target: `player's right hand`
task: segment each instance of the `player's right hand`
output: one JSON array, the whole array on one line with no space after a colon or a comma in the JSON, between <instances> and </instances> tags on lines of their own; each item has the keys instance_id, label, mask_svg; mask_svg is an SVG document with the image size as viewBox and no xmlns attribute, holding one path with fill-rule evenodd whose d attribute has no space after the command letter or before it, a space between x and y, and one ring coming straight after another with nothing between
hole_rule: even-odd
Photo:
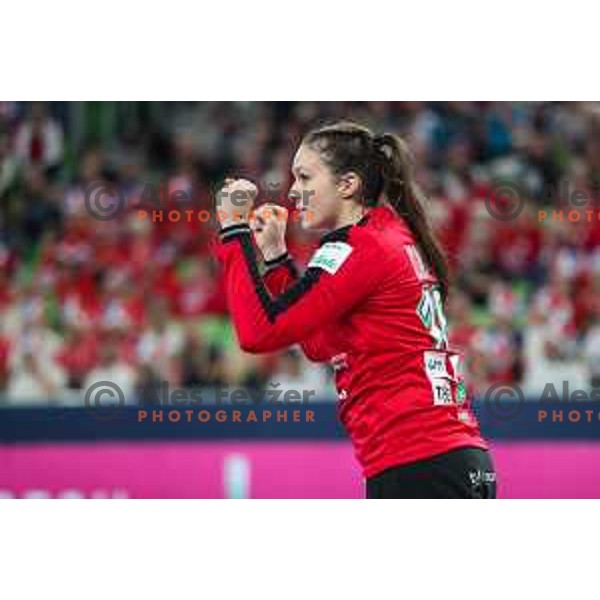
<instances>
[{"instance_id":1,"label":"player's right hand","mask_svg":"<svg viewBox=\"0 0 600 600\"><path fill-rule=\"evenodd\" d=\"M246 222L252 209L254 200L258 194L258 190L255 184L249 180L243 179L227 178L222 188L217 195L217 206L220 216L219 220L221 228L231 225Z\"/></svg>"},{"instance_id":2,"label":"player's right hand","mask_svg":"<svg viewBox=\"0 0 600 600\"><path fill-rule=\"evenodd\" d=\"M288 215L287 209L279 205L267 203L262 205L255 210L250 221L250 225L254 233L256 243L262 254L265 260L272 260L286 253L286 248L285 237Z\"/></svg>"}]
</instances>

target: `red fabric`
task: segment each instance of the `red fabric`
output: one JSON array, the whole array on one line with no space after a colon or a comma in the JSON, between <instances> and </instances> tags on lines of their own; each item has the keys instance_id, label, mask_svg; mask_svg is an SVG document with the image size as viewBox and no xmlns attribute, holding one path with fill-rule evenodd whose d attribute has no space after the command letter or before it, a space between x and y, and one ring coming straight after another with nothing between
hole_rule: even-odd
<instances>
[{"instance_id":1,"label":"red fabric","mask_svg":"<svg viewBox=\"0 0 600 600\"><path fill-rule=\"evenodd\" d=\"M95 333L91 332L86 334L78 336L76 339L67 341L60 350L57 357L58 362L72 375L83 376L95 366L98 356L98 339Z\"/></svg>"},{"instance_id":2,"label":"red fabric","mask_svg":"<svg viewBox=\"0 0 600 600\"><path fill-rule=\"evenodd\" d=\"M495 228L495 235L493 241L493 254L496 262L508 271L512 273L526 274L537 264L543 241L543 235L536 223L524 223L518 227L511 223L507 225L501 225Z\"/></svg>"},{"instance_id":3,"label":"red fabric","mask_svg":"<svg viewBox=\"0 0 600 600\"><path fill-rule=\"evenodd\" d=\"M461 205L447 203L448 209L448 215L441 226L437 233L446 254L449 266L453 270L457 268L460 256L460 253L468 227L470 215L470 207L466 204L459 204Z\"/></svg>"},{"instance_id":4,"label":"red fabric","mask_svg":"<svg viewBox=\"0 0 600 600\"><path fill-rule=\"evenodd\" d=\"M455 354L443 346L436 348L433 331L426 329L416 310L427 288L429 299L434 278L422 271L419 278L405 246L414 246L414 239L403 221L388 207L377 207L359 225L343 228L325 236L323 244L333 241L350 246L350 253L333 274L320 267L311 268L275 302L252 268L257 256L249 231L239 230L217 246L217 255L223 266L229 309L242 348L251 352L268 352L284 348L326 331L327 346L336 353L329 357L336 370L336 384L339 395L338 413L352 440L357 458L368 478L390 467L428 458L455 448L469 446L487 448L473 415L456 401L460 376L453 366ZM306 283L313 277L317 280L310 288Z\"/></svg>"},{"instance_id":5,"label":"red fabric","mask_svg":"<svg viewBox=\"0 0 600 600\"><path fill-rule=\"evenodd\" d=\"M10 343L8 339L4 337L0 336L0 376L3 380L8 374L8 364L10 349Z\"/></svg>"},{"instance_id":6,"label":"red fabric","mask_svg":"<svg viewBox=\"0 0 600 600\"><path fill-rule=\"evenodd\" d=\"M167 300L170 312L175 312L178 306L180 291L180 285L177 277L176 268L172 265L165 265L163 268L155 267L151 273L146 271L145 276L141 279L140 284L146 283L153 298L163 298Z\"/></svg>"},{"instance_id":7,"label":"red fabric","mask_svg":"<svg viewBox=\"0 0 600 600\"><path fill-rule=\"evenodd\" d=\"M475 326L469 324L453 328L450 333L450 341L453 346L466 349L470 349L475 333L476 335L477 329Z\"/></svg>"},{"instance_id":8,"label":"red fabric","mask_svg":"<svg viewBox=\"0 0 600 600\"><path fill-rule=\"evenodd\" d=\"M43 153L43 143L42 132L38 128L34 128L31 135L29 152L30 156L31 162L37 162L42 159Z\"/></svg>"},{"instance_id":9,"label":"red fabric","mask_svg":"<svg viewBox=\"0 0 600 600\"><path fill-rule=\"evenodd\" d=\"M593 280L589 274L585 274L576 281L574 287L576 291L573 298L574 316L575 326L578 331L584 331L592 322L595 317L600 316L600 295L594 285Z\"/></svg>"},{"instance_id":10,"label":"red fabric","mask_svg":"<svg viewBox=\"0 0 600 600\"><path fill-rule=\"evenodd\" d=\"M65 271L60 273L55 286L55 290L61 303L63 303L70 297L76 297L84 307L88 307L92 305L96 294L96 288L93 274L91 269L82 268L76 271Z\"/></svg>"}]
</instances>

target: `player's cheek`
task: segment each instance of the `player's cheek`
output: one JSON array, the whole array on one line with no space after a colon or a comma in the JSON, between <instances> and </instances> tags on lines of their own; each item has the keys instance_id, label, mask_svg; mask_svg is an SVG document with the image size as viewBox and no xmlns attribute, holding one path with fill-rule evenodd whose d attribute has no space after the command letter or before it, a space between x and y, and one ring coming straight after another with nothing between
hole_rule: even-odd
<instances>
[{"instance_id":1,"label":"player's cheek","mask_svg":"<svg viewBox=\"0 0 600 600\"><path fill-rule=\"evenodd\" d=\"M307 200L306 202L308 210L315 214L322 210L322 204L319 199L320 197L319 190L315 188L310 188L305 191Z\"/></svg>"},{"instance_id":2,"label":"player's cheek","mask_svg":"<svg viewBox=\"0 0 600 600\"><path fill-rule=\"evenodd\" d=\"M315 201L314 196L311 196L307 203L307 210L305 216L307 222L312 223L318 220L320 216L321 212L321 208L318 202Z\"/></svg>"}]
</instances>

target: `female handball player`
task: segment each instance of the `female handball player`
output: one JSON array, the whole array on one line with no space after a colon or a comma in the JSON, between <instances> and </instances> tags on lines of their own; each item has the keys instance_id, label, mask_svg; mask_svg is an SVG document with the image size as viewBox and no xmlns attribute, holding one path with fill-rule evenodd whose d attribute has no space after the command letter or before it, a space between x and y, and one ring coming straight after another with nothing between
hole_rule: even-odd
<instances>
[{"instance_id":1,"label":"female handball player","mask_svg":"<svg viewBox=\"0 0 600 600\"><path fill-rule=\"evenodd\" d=\"M301 277L285 246L286 208L264 205L250 213L258 188L246 179L227 179L220 195L220 231L215 253L222 264L229 310L242 350L253 353L271 352L298 343L311 361L330 361L335 371L339 416L349 435L366 480L366 498L495 498L496 478L486 443L466 402L466 389L461 375L460 354L449 347L444 305L449 283L445 258L428 223L422 194L414 179L411 156L403 140L392 134L374 135L370 130L355 123L341 122L308 132L293 158L291 197L296 200L303 227L325 231L319 246ZM277 218L266 218L266 209L276 212ZM248 198L241 207L240 197Z\"/></svg>"}]
</instances>

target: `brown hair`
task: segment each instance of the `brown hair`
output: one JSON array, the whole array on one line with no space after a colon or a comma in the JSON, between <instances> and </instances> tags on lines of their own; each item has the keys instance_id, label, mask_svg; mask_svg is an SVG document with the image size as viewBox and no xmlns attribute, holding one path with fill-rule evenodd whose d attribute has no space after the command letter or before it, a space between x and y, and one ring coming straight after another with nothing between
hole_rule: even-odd
<instances>
[{"instance_id":1,"label":"brown hair","mask_svg":"<svg viewBox=\"0 0 600 600\"><path fill-rule=\"evenodd\" d=\"M442 289L442 297L446 299L448 287L448 268L445 256L429 222L426 211L427 198L418 185L413 174L413 160L407 145L399 136L389 133L375 135L369 128L350 122L340 122L313 130L304 137L303 142L316 150L335 175L339 176L349 171L354 171L360 176L363 184L362 200L366 206L376 206L382 195L395 210L407 223L419 247L430 267L435 273Z\"/></svg>"}]
</instances>

